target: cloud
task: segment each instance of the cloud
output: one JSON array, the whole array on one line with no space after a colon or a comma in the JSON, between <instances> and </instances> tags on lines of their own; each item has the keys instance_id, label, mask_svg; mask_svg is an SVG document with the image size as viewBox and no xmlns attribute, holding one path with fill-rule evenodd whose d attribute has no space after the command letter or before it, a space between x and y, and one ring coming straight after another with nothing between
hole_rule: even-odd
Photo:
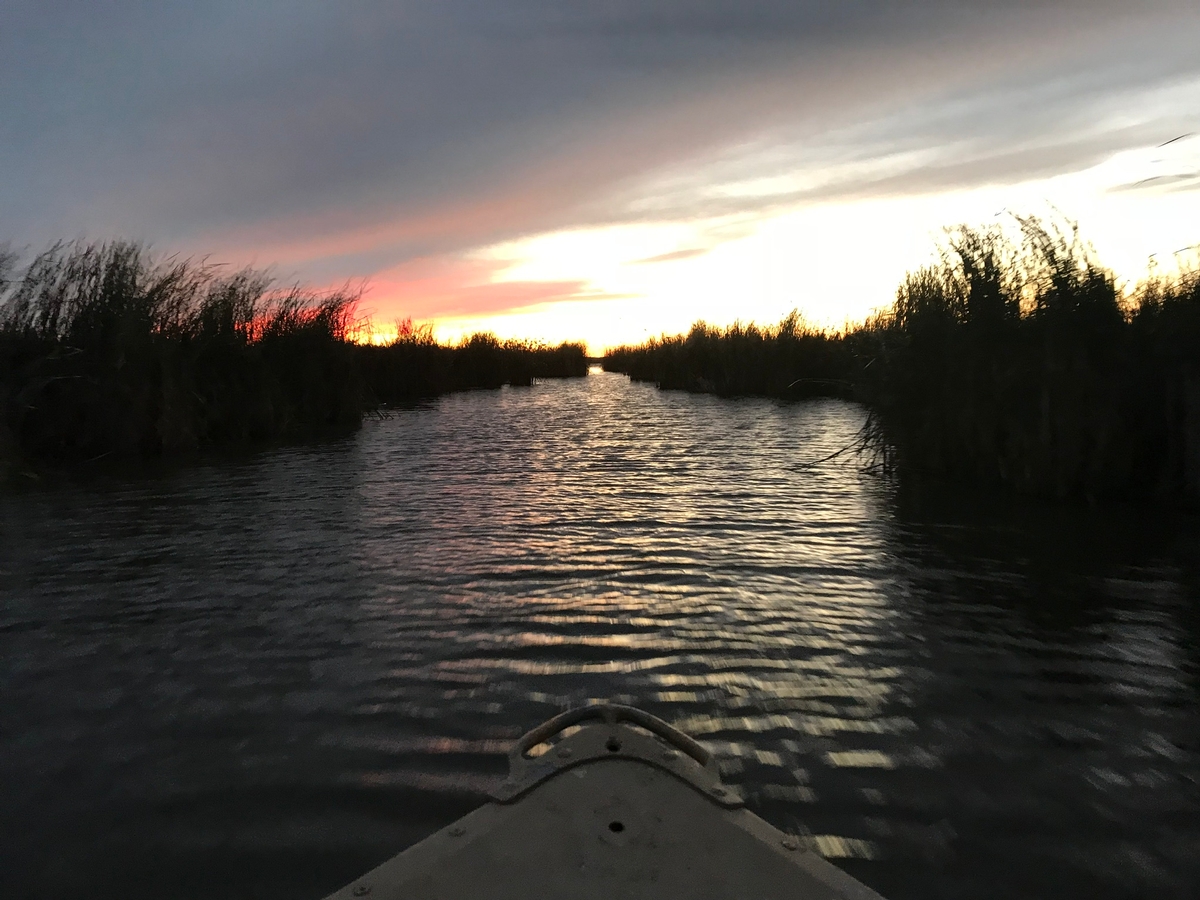
<instances>
[{"instance_id":1,"label":"cloud","mask_svg":"<svg viewBox=\"0 0 1200 900\"><path fill-rule=\"evenodd\" d=\"M9 0L0 12L0 123L0 208L7 239L36 242L62 236L123 234L186 250L279 265L316 281L372 275L382 285L408 265L547 230L626 221L754 216L794 203L1014 180L1083 166L1139 141L1161 140L1162 127L1188 128L1176 106L1140 110L1142 122L1122 122L1132 96L1198 74L1194 49L1200 15L1190 1L1139 4L1135 14L1115 0L930 0L830 3L825 0L624 0L579 4L547 0L449 0L425 4L308 0L210 0L185 4ZM424 293L452 310L534 302L544 288L489 284L482 273L461 271ZM770 190L713 193L712 185L735 185L781 177ZM574 296L584 286L563 281L547 295Z\"/></svg>"},{"instance_id":2,"label":"cloud","mask_svg":"<svg viewBox=\"0 0 1200 900\"><path fill-rule=\"evenodd\" d=\"M1185 133L1176 136L1143 153L1127 167L1136 172L1139 177L1127 178L1109 188L1112 193L1140 192L1154 194L1161 194L1192 191L1200 189L1200 135ZM1196 101L1200 104L1200 90Z\"/></svg>"},{"instance_id":3,"label":"cloud","mask_svg":"<svg viewBox=\"0 0 1200 900\"><path fill-rule=\"evenodd\" d=\"M779 129L754 144L737 147L698 161L625 194L621 215L640 221L689 220L733 221L775 213L805 204L925 194L1017 183L1087 169L1118 155L1141 150L1139 171L1176 175L1196 169L1196 140L1185 135L1159 147L1161 136L1190 121L1200 121L1200 75L1163 81L1150 75L1095 78L1086 71L1040 84L1025 73L991 84L984 90L947 91L931 102L911 103L823 131Z\"/></svg>"},{"instance_id":4,"label":"cloud","mask_svg":"<svg viewBox=\"0 0 1200 900\"><path fill-rule=\"evenodd\" d=\"M1200 172L1191 172L1154 176L1133 182L1121 184L1109 189L1113 192L1142 191L1162 190L1167 191L1191 191L1200 189Z\"/></svg>"},{"instance_id":5,"label":"cloud","mask_svg":"<svg viewBox=\"0 0 1200 900\"><path fill-rule=\"evenodd\" d=\"M547 281L497 280L508 264L494 261L443 257L427 257L411 260L379 273L373 278L363 299L363 311L377 320L411 317L417 320L448 317L482 316L571 300L611 299L613 295L597 292L582 280L557 280Z\"/></svg>"},{"instance_id":6,"label":"cloud","mask_svg":"<svg viewBox=\"0 0 1200 900\"><path fill-rule=\"evenodd\" d=\"M653 264L676 261L695 258L708 253L710 248L686 248L657 255L633 261L634 265Z\"/></svg>"}]
</instances>

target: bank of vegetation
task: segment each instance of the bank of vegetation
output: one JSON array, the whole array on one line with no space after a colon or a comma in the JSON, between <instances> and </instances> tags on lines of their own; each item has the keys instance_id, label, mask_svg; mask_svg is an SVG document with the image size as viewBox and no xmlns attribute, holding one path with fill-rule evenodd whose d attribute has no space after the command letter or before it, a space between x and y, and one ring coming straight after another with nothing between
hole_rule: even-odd
<instances>
[{"instance_id":1,"label":"bank of vegetation","mask_svg":"<svg viewBox=\"0 0 1200 900\"><path fill-rule=\"evenodd\" d=\"M364 329L356 316L357 295L349 291L325 293L276 286L268 276L254 271L230 272L201 262L157 259L136 244L56 244L22 267L12 253L0 255L0 460L68 462L114 456L149 456L218 446L312 439L347 434L361 426L363 413L386 405L468 388L531 384L532 379L586 375L587 363L583 345L544 346L477 335L457 346L439 345L425 329L408 329L388 346L366 346L352 339Z\"/></svg>"},{"instance_id":2,"label":"bank of vegetation","mask_svg":"<svg viewBox=\"0 0 1200 900\"><path fill-rule=\"evenodd\" d=\"M857 398L871 408L876 450L900 471L989 482L1040 496L1080 500L1123 499L1200 505L1200 274L1194 269L1146 281L1124 292L1073 227L1017 218L1018 231L960 228L950 233L939 263L907 275L890 309L857 328L836 335L802 327L793 315L773 329L738 325L720 330L698 323L689 334L611 351L604 367L666 388L785 397L820 394Z\"/></svg>"}]
</instances>

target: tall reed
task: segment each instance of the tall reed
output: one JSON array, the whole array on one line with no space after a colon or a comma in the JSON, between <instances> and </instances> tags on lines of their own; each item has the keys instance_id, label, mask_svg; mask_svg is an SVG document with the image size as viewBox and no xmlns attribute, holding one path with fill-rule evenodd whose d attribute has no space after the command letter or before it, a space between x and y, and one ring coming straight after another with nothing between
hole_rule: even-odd
<instances>
[{"instance_id":1,"label":"tall reed","mask_svg":"<svg viewBox=\"0 0 1200 900\"><path fill-rule=\"evenodd\" d=\"M370 403L395 404L458 390L499 387L503 385L528 386L534 379L584 377L588 370L586 351L582 344L572 343L550 346L533 341L499 340L491 334L474 334L456 346L437 344L429 328L403 329L393 342L385 346L363 346L355 349L365 380Z\"/></svg>"},{"instance_id":2,"label":"tall reed","mask_svg":"<svg viewBox=\"0 0 1200 900\"><path fill-rule=\"evenodd\" d=\"M805 324L795 310L772 328L737 323L723 330L698 321L686 336L662 336L637 347L623 346L610 351L603 360L605 370L625 373L635 381L653 381L663 388L715 393L722 396L751 395L798 397L821 395L853 396L856 388L853 378L856 371L854 349L844 335L826 333Z\"/></svg>"},{"instance_id":3,"label":"tall reed","mask_svg":"<svg viewBox=\"0 0 1200 900\"><path fill-rule=\"evenodd\" d=\"M1200 504L1200 274L1194 269L1146 282L1124 294L1071 223L1047 223L1033 217L1015 219L1016 237L999 227L955 229L949 233L938 263L907 275L888 310L845 334L794 333L794 315L775 330L740 325L723 331L698 323L686 337L664 338L611 352L604 366L667 387L731 394L787 396L800 385L812 392L854 397L867 403L894 462L902 472L922 472L1000 484L1030 494L1089 501L1117 498Z\"/></svg>"},{"instance_id":4,"label":"tall reed","mask_svg":"<svg viewBox=\"0 0 1200 900\"><path fill-rule=\"evenodd\" d=\"M156 455L216 445L299 440L350 433L360 426L363 412L375 405L466 388L530 383L533 379L587 374L583 345L546 346L476 335L455 348L436 344L428 329L412 329L387 348L355 344L357 294L347 291L324 292L276 286L266 274L250 270L232 272L193 260L157 259L137 244L117 242L104 244L56 243L21 269L14 253L0 252L0 459L60 461L94 459L111 455Z\"/></svg>"},{"instance_id":5,"label":"tall reed","mask_svg":"<svg viewBox=\"0 0 1200 900\"><path fill-rule=\"evenodd\" d=\"M876 365L862 373L863 393L881 415L903 465L910 469L1004 484L1026 493L1092 501L1104 498L1200 499L1198 362L1200 358L1200 297L1194 272L1143 285L1126 297L1075 228L1022 217L1018 244L998 229L958 229L939 265L911 274L900 288L892 311L875 323Z\"/></svg>"},{"instance_id":6,"label":"tall reed","mask_svg":"<svg viewBox=\"0 0 1200 900\"><path fill-rule=\"evenodd\" d=\"M349 293L318 294L297 289L275 290L265 276L249 271L226 273L212 266L187 260L154 261L138 244L57 244L36 257L22 274L6 278L0 303L0 400L9 443L21 456L46 459L91 458L111 454L148 454L234 441L301 438L353 430L359 419L358 385L346 336L357 298Z\"/></svg>"}]
</instances>

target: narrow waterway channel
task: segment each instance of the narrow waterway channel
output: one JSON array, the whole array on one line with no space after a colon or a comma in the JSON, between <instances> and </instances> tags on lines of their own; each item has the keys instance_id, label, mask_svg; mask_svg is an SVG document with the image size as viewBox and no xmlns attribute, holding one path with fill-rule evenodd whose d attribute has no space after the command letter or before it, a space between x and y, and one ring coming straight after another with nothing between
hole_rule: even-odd
<instances>
[{"instance_id":1,"label":"narrow waterway channel","mask_svg":"<svg viewBox=\"0 0 1200 900\"><path fill-rule=\"evenodd\" d=\"M1200 880L1200 540L1195 526L1125 510L1069 510L881 480L849 454L808 466L853 441L865 413L837 400L788 404L661 392L613 374L451 396L371 422L349 441L128 472L104 472L0 488L0 895L11 897L314 899L483 801L513 737L566 707L599 698L640 705L704 741L720 758L723 775L774 825L811 834L821 852L893 900L946 897L1194 897Z\"/></svg>"}]
</instances>

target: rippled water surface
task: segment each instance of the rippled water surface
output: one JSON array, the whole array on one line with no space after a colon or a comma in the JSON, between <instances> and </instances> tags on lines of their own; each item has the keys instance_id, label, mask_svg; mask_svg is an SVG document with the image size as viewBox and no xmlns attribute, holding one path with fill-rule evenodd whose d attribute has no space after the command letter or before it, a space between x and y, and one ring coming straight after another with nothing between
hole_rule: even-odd
<instances>
[{"instance_id":1,"label":"rippled water surface","mask_svg":"<svg viewBox=\"0 0 1200 900\"><path fill-rule=\"evenodd\" d=\"M896 485L866 474L851 455L807 466L849 443L864 422L860 408L832 400L790 405L667 393L600 373L583 380L456 395L374 422L349 441L163 469L4 488L0 502L0 895L18 897L317 897L477 805L505 770L505 748L521 732L571 704L610 698L642 706L706 742L754 809L779 827L806 832L821 852L889 897L1200 897L1200 599L1196 527L1123 512L1074 512Z\"/></svg>"}]
</instances>

